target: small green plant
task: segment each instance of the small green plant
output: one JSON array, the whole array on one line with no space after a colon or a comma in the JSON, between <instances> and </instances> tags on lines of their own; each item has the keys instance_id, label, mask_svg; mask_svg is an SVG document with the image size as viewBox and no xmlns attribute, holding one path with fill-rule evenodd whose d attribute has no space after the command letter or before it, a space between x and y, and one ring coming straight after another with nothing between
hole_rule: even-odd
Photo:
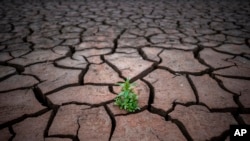
<instances>
[{"instance_id":1,"label":"small green plant","mask_svg":"<svg viewBox=\"0 0 250 141\"><path fill-rule=\"evenodd\" d=\"M116 105L120 107L120 109L123 109L128 111L129 112L135 112L133 111L138 110L140 109L138 105L138 98L137 94L134 93L133 88L136 84L134 83L130 83L130 80L128 79L126 79L126 81L122 83L118 83L118 85L122 87L122 90L121 91L115 99L115 101L114 105Z\"/></svg>"}]
</instances>

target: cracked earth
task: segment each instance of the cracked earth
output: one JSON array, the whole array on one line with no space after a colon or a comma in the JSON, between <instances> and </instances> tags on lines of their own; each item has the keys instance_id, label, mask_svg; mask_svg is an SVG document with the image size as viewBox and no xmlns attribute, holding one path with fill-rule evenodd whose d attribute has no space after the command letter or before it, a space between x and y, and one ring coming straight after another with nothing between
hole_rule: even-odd
<instances>
[{"instance_id":1,"label":"cracked earth","mask_svg":"<svg viewBox=\"0 0 250 141\"><path fill-rule=\"evenodd\" d=\"M0 6L0 140L29 141L109 141L156 141L180 141L229 140L229 126L233 124L250 124L250 1L223 1L217 0L203 1L193 0L189 1L179 0L171 0L167 1L159 0L152 1L148 0L104 1L100 0L81 0L41 1L1 0ZM128 77L138 84L135 90L139 97L140 110L133 113L128 113L113 105L115 97L120 90L115 84L122 81Z\"/></svg>"}]
</instances>

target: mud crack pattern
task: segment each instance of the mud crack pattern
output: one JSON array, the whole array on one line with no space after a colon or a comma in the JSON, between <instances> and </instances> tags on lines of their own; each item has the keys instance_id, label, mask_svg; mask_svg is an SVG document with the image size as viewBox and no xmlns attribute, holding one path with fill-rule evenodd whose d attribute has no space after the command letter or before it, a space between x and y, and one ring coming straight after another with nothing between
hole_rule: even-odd
<instances>
[{"instance_id":1,"label":"mud crack pattern","mask_svg":"<svg viewBox=\"0 0 250 141\"><path fill-rule=\"evenodd\" d=\"M141 140L146 141L158 140L165 141L178 141L229 140L229 124L250 124L250 17L250 2L245 0L233 1L210 0L205 1L193 0L188 1L182 0L135 0L57 0L36 0L32 1L16 0L0 0L0 141L12 140L25 141L29 140L46 141L81 141L85 140L94 141L100 140L125 141ZM113 105L113 100L120 90L115 84L124 80L127 76L139 85L135 90L139 97L140 110L135 113L128 113Z\"/></svg>"}]
</instances>

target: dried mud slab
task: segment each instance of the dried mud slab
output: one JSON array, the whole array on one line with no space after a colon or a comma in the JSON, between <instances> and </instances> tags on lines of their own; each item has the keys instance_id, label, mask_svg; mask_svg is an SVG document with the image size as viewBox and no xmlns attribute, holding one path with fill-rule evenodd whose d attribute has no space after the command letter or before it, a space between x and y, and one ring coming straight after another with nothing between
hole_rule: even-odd
<instances>
[{"instance_id":1,"label":"dried mud slab","mask_svg":"<svg viewBox=\"0 0 250 141\"><path fill-rule=\"evenodd\" d=\"M103 107L98 107L100 108L95 108L89 109L84 111L82 115L80 116L79 121L80 128L78 133L79 139L80 140L106 141L108 141L110 136L111 128L112 127L110 118Z\"/></svg>"},{"instance_id":2,"label":"dried mud slab","mask_svg":"<svg viewBox=\"0 0 250 141\"><path fill-rule=\"evenodd\" d=\"M219 47L215 49L217 50L229 53L235 54L239 54L243 53L250 54L250 50L248 46L246 45L229 44L224 44Z\"/></svg>"},{"instance_id":3,"label":"dried mud slab","mask_svg":"<svg viewBox=\"0 0 250 141\"><path fill-rule=\"evenodd\" d=\"M113 141L119 140L120 141L128 141L135 140L139 139L145 141L162 140L177 141L182 140L186 140L185 138L178 128L175 124L169 121L165 121L164 118L161 117L155 114L150 113L147 111L143 111L143 112L127 116L119 116L115 117L116 121L116 127L113 135L111 139Z\"/></svg>"},{"instance_id":4,"label":"dried mud slab","mask_svg":"<svg viewBox=\"0 0 250 141\"><path fill-rule=\"evenodd\" d=\"M63 55L60 55L55 53L50 50L35 50L30 53L19 58L16 58L10 61L9 62L9 63L16 64L24 66L32 64L39 62L50 61L52 61L59 58L63 57Z\"/></svg>"},{"instance_id":5,"label":"dried mud slab","mask_svg":"<svg viewBox=\"0 0 250 141\"><path fill-rule=\"evenodd\" d=\"M46 93L60 87L71 84L75 84L78 83L79 76L81 72L81 70L72 70L64 69L56 67L51 63L42 63L40 64L36 64L25 68L24 74L31 74L36 76L43 82L37 85L41 90L44 93Z\"/></svg>"},{"instance_id":6,"label":"dried mud slab","mask_svg":"<svg viewBox=\"0 0 250 141\"><path fill-rule=\"evenodd\" d=\"M12 58L8 52L0 52L0 61L5 62L3 61L7 61L11 59L12 59Z\"/></svg>"},{"instance_id":7,"label":"dried mud slab","mask_svg":"<svg viewBox=\"0 0 250 141\"><path fill-rule=\"evenodd\" d=\"M6 141L10 139L12 135L9 131L9 129L7 128L3 128L5 129L1 129L0 132L0 139L2 140L6 140Z\"/></svg>"},{"instance_id":8,"label":"dried mud slab","mask_svg":"<svg viewBox=\"0 0 250 141\"><path fill-rule=\"evenodd\" d=\"M212 50L212 49L207 48L205 49L200 52L200 58L202 58L206 63L214 68L218 68L230 66L234 65L234 63L227 61L226 60L226 59L230 58L234 57L233 56L220 53L217 52Z\"/></svg>"},{"instance_id":9,"label":"dried mud slab","mask_svg":"<svg viewBox=\"0 0 250 141\"><path fill-rule=\"evenodd\" d=\"M214 109L234 108L237 108L237 106L233 99L233 94L230 93L222 89L217 83L217 82L207 75L202 75L204 76L190 76L197 90L200 102L206 104L209 108Z\"/></svg>"},{"instance_id":10,"label":"dried mud slab","mask_svg":"<svg viewBox=\"0 0 250 141\"><path fill-rule=\"evenodd\" d=\"M249 95L250 93L250 82L249 80L239 79L228 78L226 77L216 76L216 78L220 79L225 87L229 90L239 95Z\"/></svg>"},{"instance_id":11,"label":"dried mud slab","mask_svg":"<svg viewBox=\"0 0 250 141\"><path fill-rule=\"evenodd\" d=\"M123 38L119 39L118 43L118 47L136 47L149 45L151 43L148 43L146 39L142 37L138 37L136 38Z\"/></svg>"},{"instance_id":12,"label":"dried mud slab","mask_svg":"<svg viewBox=\"0 0 250 141\"><path fill-rule=\"evenodd\" d=\"M38 82L35 78L31 76L18 75L14 75L10 77L2 81L1 80L0 87L0 92L3 91L11 90L21 88L26 88L31 87L38 83Z\"/></svg>"},{"instance_id":13,"label":"dried mud slab","mask_svg":"<svg viewBox=\"0 0 250 141\"><path fill-rule=\"evenodd\" d=\"M86 57L97 56L103 55L111 52L111 48L98 49L90 48L92 49L82 50L84 51L79 51L75 52L73 56L82 56Z\"/></svg>"},{"instance_id":14,"label":"dried mud slab","mask_svg":"<svg viewBox=\"0 0 250 141\"><path fill-rule=\"evenodd\" d=\"M77 47L76 45L76 50L79 50L93 48L101 48L99 49L104 48L112 48L113 46L112 40L111 42L108 42L104 41L106 42L88 41L90 42L86 42L80 43Z\"/></svg>"},{"instance_id":15,"label":"dried mud slab","mask_svg":"<svg viewBox=\"0 0 250 141\"><path fill-rule=\"evenodd\" d=\"M32 140L40 141L44 140L44 133L49 119L51 114L51 112L48 112L44 114L37 117L31 117L26 119L20 123L18 123L13 126L13 130L14 130L16 134L13 140L19 141ZM30 134L31 133L33 134Z\"/></svg>"},{"instance_id":16,"label":"dried mud slab","mask_svg":"<svg viewBox=\"0 0 250 141\"><path fill-rule=\"evenodd\" d=\"M142 49L143 51L146 55L148 59L158 62L160 61L160 57L159 59L158 54L163 50L159 48L146 47Z\"/></svg>"},{"instance_id":17,"label":"dried mud slab","mask_svg":"<svg viewBox=\"0 0 250 141\"><path fill-rule=\"evenodd\" d=\"M4 78L4 77L12 74L16 72L16 69L12 67L6 66L1 66L0 64L0 79Z\"/></svg>"},{"instance_id":18,"label":"dried mud slab","mask_svg":"<svg viewBox=\"0 0 250 141\"><path fill-rule=\"evenodd\" d=\"M101 103L109 101L115 98L115 95L109 92L109 90L107 86L98 86L87 85L83 86L79 86L66 88L62 90L47 96L54 104L60 105L64 103L76 102L80 103L97 104L101 104Z\"/></svg>"},{"instance_id":19,"label":"dried mud slab","mask_svg":"<svg viewBox=\"0 0 250 141\"><path fill-rule=\"evenodd\" d=\"M176 119L182 123L185 127L188 133L189 133L193 140L197 141L204 140L209 140L213 137L218 137L224 132L228 130L229 130L229 126L232 124L238 124L235 120L231 115L231 113L211 113L207 108L203 106L195 105L187 107L181 105L177 105L174 111L170 113L170 115L172 119Z\"/></svg>"},{"instance_id":20,"label":"dried mud slab","mask_svg":"<svg viewBox=\"0 0 250 141\"><path fill-rule=\"evenodd\" d=\"M122 80L119 76L110 66L105 63L99 65L91 64L89 68L89 69L84 78L84 83L111 83L109 84L115 83L119 81L123 81Z\"/></svg>"},{"instance_id":21,"label":"dried mud slab","mask_svg":"<svg viewBox=\"0 0 250 141\"><path fill-rule=\"evenodd\" d=\"M166 67L174 71L180 72L184 71L185 72L200 72L206 69L206 67L198 62L199 61L195 59L193 53L191 52L182 51L178 50L164 50L160 55L161 59L162 57L162 64L161 62L160 66Z\"/></svg>"},{"instance_id":22,"label":"dried mud slab","mask_svg":"<svg viewBox=\"0 0 250 141\"><path fill-rule=\"evenodd\" d=\"M250 114L241 114L240 116L243 120L245 123L249 125L250 123Z\"/></svg>"},{"instance_id":23,"label":"dried mud slab","mask_svg":"<svg viewBox=\"0 0 250 141\"><path fill-rule=\"evenodd\" d=\"M128 78L132 78L138 75L144 71L148 69L152 66L152 64L154 63L143 60L143 58L138 54L136 53L130 54L117 53L110 55L106 55L105 58L108 61L112 64L117 68L118 68L120 72L121 72L124 77Z\"/></svg>"},{"instance_id":24,"label":"dried mud slab","mask_svg":"<svg viewBox=\"0 0 250 141\"><path fill-rule=\"evenodd\" d=\"M48 135L76 135L79 127L78 122L79 118L82 114L83 111L89 108L89 106L81 105L67 105L59 108L57 113L49 129Z\"/></svg>"},{"instance_id":25,"label":"dried mud slab","mask_svg":"<svg viewBox=\"0 0 250 141\"><path fill-rule=\"evenodd\" d=\"M40 111L40 110L45 109L36 99L34 94L32 90L27 90L19 90L3 93L0 94L0 113L1 111L0 118L0 124L19 118L25 115L33 114Z\"/></svg>"},{"instance_id":26,"label":"dried mud slab","mask_svg":"<svg viewBox=\"0 0 250 141\"><path fill-rule=\"evenodd\" d=\"M231 59L227 60L230 62L235 64L237 66L235 66L228 68L222 69L214 72L214 74L222 75L232 77L250 77L250 61L248 59L241 57L238 56L238 57Z\"/></svg>"},{"instance_id":27,"label":"dried mud slab","mask_svg":"<svg viewBox=\"0 0 250 141\"><path fill-rule=\"evenodd\" d=\"M109 138L110 133L111 129L111 121L108 115L103 107L93 108L89 109L91 108L89 106L81 105L67 105L60 108L59 109L57 114L49 130L49 135L76 135L78 134L80 140L108 140Z\"/></svg>"},{"instance_id":28,"label":"dried mud slab","mask_svg":"<svg viewBox=\"0 0 250 141\"><path fill-rule=\"evenodd\" d=\"M162 109L162 110L166 111L172 108L173 103L176 102L184 103L195 102L195 96L191 87L187 79L183 76L177 76L170 73L164 70L162 70L158 69L148 74L144 79L146 80L153 85L154 89L154 101L152 105L154 107L158 109Z\"/></svg>"},{"instance_id":29,"label":"dried mud slab","mask_svg":"<svg viewBox=\"0 0 250 141\"><path fill-rule=\"evenodd\" d=\"M69 57L56 61L56 63L58 66L65 67L80 69L85 69L87 65L87 61L83 59L84 60L74 60Z\"/></svg>"}]
</instances>

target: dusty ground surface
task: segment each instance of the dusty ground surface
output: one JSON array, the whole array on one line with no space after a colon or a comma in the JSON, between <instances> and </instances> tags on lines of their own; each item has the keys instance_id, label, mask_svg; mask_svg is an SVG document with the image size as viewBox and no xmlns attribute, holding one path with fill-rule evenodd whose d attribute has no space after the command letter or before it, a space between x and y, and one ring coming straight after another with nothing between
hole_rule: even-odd
<instances>
[{"instance_id":1,"label":"dusty ground surface","mask_svg":"<svg viewBox=\"0 0 250 141\"><path fill-rule=\"evenodd\" d=\"M103 1L99 0L59 1L39 1L1 0L0 5L0 140L31 141L98 141L124 141L153 141L157 140L174 141L193 140L197 141L212 140L229 140L229 124L250 124L250 9L250 1L225 1L219 0L201 1L171 0L167 1L159 0L111 0ZM134 113L126 113L113 105L113 100L119 91L115 83L123 81L127 76L137 83L136 91L139 96L139 104L142 109Z\"/></svg>"}]
</instances>

